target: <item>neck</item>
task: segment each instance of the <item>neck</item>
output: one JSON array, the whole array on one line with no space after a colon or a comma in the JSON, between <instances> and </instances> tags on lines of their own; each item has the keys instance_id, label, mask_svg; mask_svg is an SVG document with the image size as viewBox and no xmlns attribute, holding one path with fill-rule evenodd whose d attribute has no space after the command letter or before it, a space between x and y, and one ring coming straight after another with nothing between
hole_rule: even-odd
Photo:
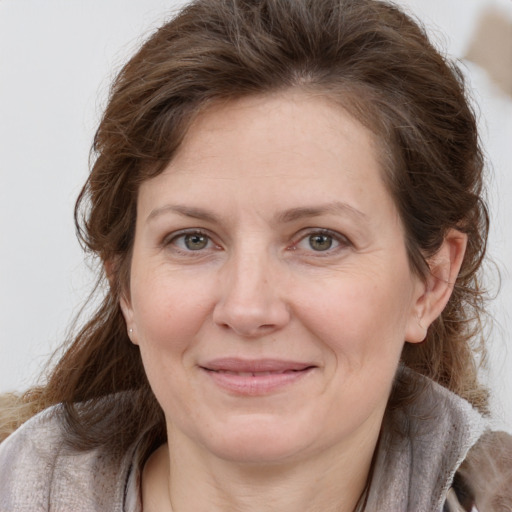
<instances>
[{"instance_id":1,"label":"neck","mask_svg":"<svg viewBox=\"0 0 512 512\"><path fill-rule=\"evenodd\" d=\"M181 439L162 446L153 454L144 468L143 479L143 492L144 512L186 512L192 510L196 512L268 512L276 510L283 512L354 512L365 489L378 436L377 431L371 442L353 443L345 451L332 446L326 453L317 454L305 461L294 461L276 464L242 464L220 459L197 448L194 444Z\"/></svg>"}]
</instances>

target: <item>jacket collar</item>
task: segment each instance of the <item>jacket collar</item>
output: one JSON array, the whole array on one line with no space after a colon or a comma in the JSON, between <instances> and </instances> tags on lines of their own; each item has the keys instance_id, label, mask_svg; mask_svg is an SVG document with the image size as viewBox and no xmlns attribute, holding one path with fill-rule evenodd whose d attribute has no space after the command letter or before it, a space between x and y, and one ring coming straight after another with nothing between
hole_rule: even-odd
<instances>
[{"instance_id":1,"label":"jacket collar","mask_svg":"<svg viewBox=\"0 0 512 512\"><path fill-rule=\"evenodd\" d=\"M486 422L482 417L468 402L436 383L410 370L401 368L400 374L401 385L419 386L422 391L415 402L401 409L388 411L383 424L365 510L384 512L406 512L411 511L440 512L454 475L469 450L482 434L486 427Z\"/></svg>"}]
</instances>

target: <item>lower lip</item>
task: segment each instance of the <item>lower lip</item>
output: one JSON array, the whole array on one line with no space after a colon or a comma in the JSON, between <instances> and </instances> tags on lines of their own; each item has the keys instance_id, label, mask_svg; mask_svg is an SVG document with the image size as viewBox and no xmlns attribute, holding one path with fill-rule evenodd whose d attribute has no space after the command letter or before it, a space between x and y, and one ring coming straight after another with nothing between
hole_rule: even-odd
<instances>
[{"instance_id":1,"label":"lower lip","mask_svg":"<svg viewBox=\"0 0 512 512\"><path fill-rule=\"evenodd\" d=\"M214 371L202 369L213 381L217 385L221 388L229 392L237 395L254 396L261 396L277 392L293 384L297 383L312 372L314 368L312 367L299 371L294 371L283 373L279 373L264 375L252 375L248 376Z\"/></svg>"}]
</instances>

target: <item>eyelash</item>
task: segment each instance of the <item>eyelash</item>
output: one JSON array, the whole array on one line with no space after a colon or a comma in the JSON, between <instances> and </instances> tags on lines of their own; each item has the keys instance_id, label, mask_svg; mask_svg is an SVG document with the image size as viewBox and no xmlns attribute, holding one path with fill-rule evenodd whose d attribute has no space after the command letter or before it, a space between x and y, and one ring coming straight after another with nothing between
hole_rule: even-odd
<instances>
[{"instance_id":1,"label":"eyelash","mask_svg":"<svg viewBox=\"0 0 512 512\"><path fill-rule=\"evenodd\" d=\"M162 243L163 247L173 246L173 250L179 253L190 256L195 253L196 256L201 256L205 249L211 249L212 244L216 250L222 248L213 241L212 237L206 231L199 229L190 229L173 233L165 238ZM300 232L296 239L291 245L286 249L292 251L302 250L299 246L300 242L305 242L315 236L321 236L328 237L338 245L334 248L330 246L324 250L315 250L311 247L311 243L306 251L317 254L319 256L328 256L353 245L347 237L337 232L327 229L310 228L309 230ZM177 243L181 238L184 242L187 236L195 236L206 238L206 246L195 250L188 248L179 247Z\"/></svg>"},{"instance_id":2,"label":"eyelash","mask_svg":"<svg viewBox=\"0 0 512 512\"><path fill-rule=\"evenodd\" d=\"M347 237L335 231L327 229L313 229L308 230L306 233L302 232L296 241L289 248L289 250L300 250L299 245L302 242L306 242L315 236L322 236L329 237L333 242L337 243L337 247L329 247L324 250L319 250L315 251L311 246L311 241L309 244L310 247L306 250L316 254L318 256L329 256L353 245Z\"/></svg>"},{"instance_id":3,"label":"eyelash","mask_svg":"<svg viewBox=\"0 0 512 512\"><path fill-rule=\"evenodd\" d=\"M199 256L203 251L204 249L200 249L194 250L181 247L177 245L178 240L183 239L184 242L187 236L194 236L203 237L207 239L206 244L208 245L204 248L212 248L207 246L214 244L215 248L219 248L219 246L213 242L212 237L205 231L198 229L192 229L173 233L169 236L164 239L162 245L164 247L168 247L173 246L173 248L176 252L188 255L195 253Z\"/></svg>"}]
</instances>

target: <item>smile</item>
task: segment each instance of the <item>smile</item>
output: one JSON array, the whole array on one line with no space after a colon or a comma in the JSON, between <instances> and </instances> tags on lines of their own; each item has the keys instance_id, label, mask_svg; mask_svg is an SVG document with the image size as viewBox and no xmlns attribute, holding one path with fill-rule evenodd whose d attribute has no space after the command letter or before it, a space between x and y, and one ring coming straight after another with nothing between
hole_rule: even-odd
<instances>
[{"instance_id":1,"label":"smile","mask_svg":"<svg viewBox=\"0 0 512 512\"><path fill-rule=\"evenodd\" d=\"M303 370L293 370L277 371L271 372L273 371L251 372L238 372L226 370L209 370L211 371L215 371L218 373L222 373L230 375L236 375L244 377L257 377L271 375L281 374L292 373L300 371L305 371Z\"/></svg>"},{"instance_id":2,"label":"smile","mask_svg":"<svg viewBox=\"0 0 512 512\"><path fill-rule=\"evenodd\" d=\"M278 392L291 385L297 383L314 370L317 366L307 363L277 360L260 360L218 359L199 366L217 386L230 394L250 396L260 396Z\"/></svg>"}]
</instances>

